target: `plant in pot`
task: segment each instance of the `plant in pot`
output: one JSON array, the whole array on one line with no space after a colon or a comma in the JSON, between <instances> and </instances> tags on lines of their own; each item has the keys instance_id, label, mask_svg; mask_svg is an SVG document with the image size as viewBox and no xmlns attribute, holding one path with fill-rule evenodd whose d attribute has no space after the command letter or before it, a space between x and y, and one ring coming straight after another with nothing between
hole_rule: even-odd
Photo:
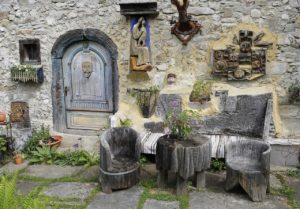
<instances>
[{"instance_id":1,"label":"plant in pot","mask_svg":"<svg viewBox=\"0 0 300 209\"><path fill-rule=\"evenodd\" d=\"M212 90L212 83L210 82L206 82L198 80L198 82L197 80L193 86L193 89L190 95L190 101L193 102L198 102L202 104L203 103L207 101L210 101L210 97Z\"/></svg>"},{"instance_id":2,"label":"plant in pot","mask_svg":"<svg viewBox=\"0 0 300 209\"><path fill-rule=\"evenodd\" d=\"M157 86L153 86L147 89L133 89L133 91L131 91L132 95L137 97L137 102L140 108L142 114L144 118L148 118L151 117L154 112L154 111L156 104L157 98L159 94L159 89Z\"/></svg>"},{"instance_id":3,"label":"plant in pot","mask_svg":"<svg viewBox=\"0 0 300 209\"><path fill-rule=\"evenodd\" d=\"M24 155L19 151L15 151L14 154L15 152L14 156L15 164L18 165L23 163L24 159Z\"/></svg>"},{"instance_id":4,"label":"plant in pot","mask_svg":"<svg viewBox=\"0 0 300 209\"><path fill-rule=\"evenodd\" d=\"M169 129L169 133L167 135L168 138L179 140L187 140L191 133L192 129L189 124L190 117L189 111L183 111L179 113L169 112L168 112L165 117L165 126Z\"/></svg>"}]
</instances>

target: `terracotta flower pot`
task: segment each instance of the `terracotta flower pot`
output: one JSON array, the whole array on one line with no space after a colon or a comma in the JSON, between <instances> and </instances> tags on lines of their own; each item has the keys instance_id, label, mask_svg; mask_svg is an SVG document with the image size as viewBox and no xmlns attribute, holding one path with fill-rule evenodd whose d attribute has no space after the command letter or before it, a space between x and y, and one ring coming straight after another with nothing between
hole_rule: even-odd
<instances>
[{"instance_id":1,"label":"terracotta flower pot","mask_svg":"<svg viewBox=\"0 0 300 209\"><path fill-rule=\"evenodd\" d=\"M50 146L50 148L55 147L59 147L61 143L61 142L63 139L63 137L58 135L53 136L49 137L53 140L55 141L45 144L46 146Z\"/></svg>"},{"instance_id":2,"label":"terracotta flower pot","mask_svg":"<svg viewBox=\"0 0 300 209\"><path fill-rule=\"evenodd\" d=\"M23 163L23 159L21 155L16 155L15 158L15 164L17 164L18 165Z\"/></svg>"},{"instance_id":3,"label":"terracotta flower pot","mask_svg":"<svg viewBox=\"0 0 300 209\"><path fill-rule=\"evenodd\" d=\"M3 123L7 122L6 121L6 113L4 112L0 112L0 124Z\"/></svg>"}]
</instances>

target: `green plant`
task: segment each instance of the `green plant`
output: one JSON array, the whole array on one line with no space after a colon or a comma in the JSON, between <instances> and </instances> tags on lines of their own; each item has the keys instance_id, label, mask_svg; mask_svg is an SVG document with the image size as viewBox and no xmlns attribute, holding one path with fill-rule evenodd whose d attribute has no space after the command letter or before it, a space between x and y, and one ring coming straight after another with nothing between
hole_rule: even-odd
<instances>
[{"instance_id":1,"label":"green plant","mask_svg":"<svg viewBox=\"0 0 300 209\"><path fill-rule=\"evenodd\" d=\"M193 89L190 95L190 101L196 102L200 102L201 103L205 101L209 101L210 99L210 95L212 91L212 83L210 82L205 82L198 80L198 82L197 80L193 86Z\"/></svg>"},{"instance_id":2,"label":"green plant","mask_svg":"<svg viewBox=\"0 0 300 209\"><path fill-rule=\"evenodd\" d=\"M4 154L7 150L7 142L6 138L0 136L0 153Z\"/></svg>"},{"instance_id":3,"label":"green plant","mask_svg":"<svg viewBox=\"0 0 300 209\"><path fill-rule=\"evenodd\" d=\"M298 99L299 99L300 95L300 85L298 81L296 81L290 85L288 89L289 97L289 103L292 104Z\"/></svg>"},{"instance_id":4,"label":"green plant","mask_svg":"<svg viewBox=\"0 0 300 209\"><path fill-rule=\"evenodd\" d=\"M166 115L165 120L165 124L169 129L172 135L176 135L179 139L187 139L191 133L192 129L189 124L190 116L188 111L183 111L179 113L168 112Z\"/></svg>"},{"instance_id":5,"label":"green plant","mask_svg":"<svg viewBox=\"0 0 300 209\"><path fill-rule=\"evenodd\" d=\"M79 166L88 166L97 165L99 162L99 155L94 154L90 154L90 153L84 150L78 150L71 152L72 151L68 151L61 153L57 153L57 155L56 159L54 163L56 164L66 166L64 165Z\"/></svg>"},{"instance_id":6,"label":"green plant","mask_svg":"<svg viewBox=\"0 0 300 209\"><path fill-rule=\"evenodd\" d=\"M24 197L21 195L16 195L16 184L17 174L15 174L15 175L11 177L5 176L1 176L0 179L0 209L20 209L18 208L27 209L45 209L46 207L47 201L43 200L42 202L39 198L35 198L36 194L36 192L34 191L30 193L26 196Z\"/></svg>"},{"instance_id":7,"label":"green plant","mask_svg":"<svg viewBox=\"0 0 300 209\"><path fill-rule=\"evenodd\" d=\"M57 157L57 153L55 149L52 149L48 146L43 146L41 147L37 147L36 150L32 151L27 157L28 158L30 163L35 164L45 163L46 164L53 164L55 161Z\"/></svg>"},{"instance_id":8,"label":"green plant","mask_svg":"<svg viewBox=\"0 0 300 209\"><path fill-rule=\"evenodd\" d=\"M212 159L211 164L211 169L215 171L221 171L226 169L225 165L224 160L216 159Z\"/></svg>"},{"instance_id":9,"label":"green plant","mask_svg":"<svg viewBox=\"0 0 300 209\"><path fill-rule=\"evenodd\" d=\"M299 169L295 170L289 170L291 169L287 170L287 175L291 177L300 178L300 170Z\"/></svg>"},{"instance_id":10,"label":"green plant","mask_svg":"<svg viewBox=\"0 0 300 209\"><path fill-rule=\"evenodd\" d=\"M122 120L120 118L120 126L123 127L131 127L132 125L132 121L131 120L127 118L128 119Z\"/></svg>"},{"instance_id":11,"label":"green plant","mask_svg":"<svg viewBox=\"0 0 300 209\"><path fill-rule=\"evenodd\" d=\"M132 96L136 96L137 100L137 104L138 104L142 113L145 118L149 118L152 114L154 110L154 108L156 104L157 97L160 91L158 86L153 86L147 89L137 89L129 90Z\"/></svg>"},{"instance_id":12,"label":"green plant","mask_svg":"<svg viewBox=\"0 0 300 209\"><path fill-rule=\"evenodd\" d=\"M50 127L45 127L43 124L40 129L37 129L33 130L32 136L31 136L25 144L25 145L22 151L26 154L30 154L31 152L36 150L38 148L36 147L41 147L40 141L45 140L46 140L50 137L49 128Z\"/></svg>"},{"instance_id":13,"label":"green plant","mask_svg":"<svg viewBox=\"0 0 300 209\"><path fill-rule=\"evenodd\" d=\"M274 189L272 190L272 194L282 196L287 198L288 199L288 203L291 207L291 208L295 209L298 208L297 205L295 198L295 190L286 185L282 186L284 187L278 189Z\"/></svg>"}]
</instances>

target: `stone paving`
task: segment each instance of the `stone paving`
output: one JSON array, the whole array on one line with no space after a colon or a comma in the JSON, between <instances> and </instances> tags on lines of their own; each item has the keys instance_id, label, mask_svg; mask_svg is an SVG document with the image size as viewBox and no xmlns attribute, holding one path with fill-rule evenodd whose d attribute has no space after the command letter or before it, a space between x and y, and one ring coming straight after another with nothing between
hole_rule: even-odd
<instances>
[{"instance_id":1,"label":"stone paving","mask_svg":"<svg viewBox=\"0 0 300 209\"><path fill-rule=\"evenodd\" d=\"M111 194L106 194L102 193L97 181L99 174L98 166L87 168L82 167L35 165L29 165L26 169L22 168L19 179L17 183L17 189L21 194L26 195L35 188L39 189L39 195L50 198L51 205L46 209L78 208L99 209L136 209L139 205L139 209L181 209L180 199L175 200L172 192L172 188L167 191L162 190L163 194L168 194L173 197L170 201L162 201L158 195L157 200L144 198L146 188L138 185L127 190L115 191ZM287 203L287 199L282 197L272 195L268 195L266 200L261 203L252 202L242 190L239 190L228 193L224 191L225 172L217 173L207 172L206 179L206 188L198 191L191 187L191 191L189 194L189 204L186 209L290 209ZM141 179L145 181L151 179L155 181L157 172L154 165L150 164L143 167L141 173ZM296 198L299 200L300 185L299 180L292 178L288 182L296 191ZM282 185L279 179L275 175L271 175L271 188L281 189ZM39 177L38 181L31 180L31 177ZM153 193L162 191L154 189ZM60 207L54 207L55 204Z\"/></svg>"}]
</instances>

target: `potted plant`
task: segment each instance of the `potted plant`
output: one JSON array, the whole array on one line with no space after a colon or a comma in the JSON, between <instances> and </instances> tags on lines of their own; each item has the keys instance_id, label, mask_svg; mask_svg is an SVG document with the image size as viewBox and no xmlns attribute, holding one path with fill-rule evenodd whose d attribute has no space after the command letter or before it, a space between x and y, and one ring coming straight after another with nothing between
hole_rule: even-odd
<instances>
[{"instance_id":1,"label":"potted plant","mask_svg":"<svg viewBox=\"0 0 300 209\"><path fill-rule=\"evenodd\" d=\"M15 151L14 160L15 160L15 164L18 165L22 164L24 159L24 155L19 151Z\"/></svg>"},{"instance_id":2,"label":"potted plant","mask_svg":"<svg viewBox=\"0 0 300 209\"><path fill-rule=\"evenodd\" d=\"M202 104L203 103L207 101L210 101L210 97L212 90L212 83L210 82L205 82L198 80L198 82L197 80L193 86L193 89L190 95L190 101L193 102L198 102Z\"/></svg>"},{"instance_id":3,"label":"potted plant","mask_svg":"<svg viewBox=\"0 0 300 209\"><path fill-rule=\"evenodd\" d=\"M63 137L61 136L56 135L54 136L50 136L44 139L40 140L40 144L43 145L51 147L49 148L55 147L59 147L63 139Z\"/></svg>"},{"instance_id":4,"label":"potted plant","mask_svg":"<svg viewBox=\"0 0 300 209\"><path fill-rule=\"evenodd\" d=\"M136 94L137 100L137 102L140 108L142 114L144 118L148 118L151 117L154 112L154 111L156 104L157 98L159 93L159 89L157 86L153 86L147 89L132 89L134 90L132 92L134 97Z\"/></svg>"},{"instance_id":5,"label":"potted plant","mask_svg":"<svg viewBox=\"0 0 300 209\"><path fill-rule=\"evenodd\" d=\"M26 83L29 82L42 83L44 80L44 75L43 68L41 67L34 67L31 65L16 65L11 68L11 77L13 81L17 81Z\"/></svg>"}]
</instances>

